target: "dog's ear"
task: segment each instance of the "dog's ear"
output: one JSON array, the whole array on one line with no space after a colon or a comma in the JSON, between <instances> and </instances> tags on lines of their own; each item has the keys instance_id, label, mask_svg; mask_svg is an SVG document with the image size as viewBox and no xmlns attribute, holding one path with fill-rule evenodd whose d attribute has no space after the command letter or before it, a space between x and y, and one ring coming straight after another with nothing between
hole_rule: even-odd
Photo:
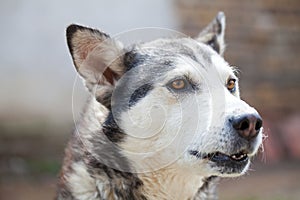
<instances>
[{"instance_id":1,"label":"dog's ear","mask_svg":"<svg viewBox=\"0 0 300 200\"><path fill-rule=\"evenodd\" d=\"M122 61L122 57L124 53L123 47L121 43L111 38L106 34L97 30L73 24L67 28L66 32L67 42L76 70L85 81L85 84L89 91L93 93L98 101L108 107L110 106L110 98L114 85L124 72L124 67Z\"/></svg>"},{"instance_id":2,"label":"dog's ear","mask_svg":"<svg viewBox=\"0 0 300 200\"><path fill-rule=\"evenodd\" d=\"M195 39L197 40L206 44L207 44L212 47L215 51L221 55L223 55L225 48L224 36L225 32L225 25L226 27L225 20L225 15L223 12L219 12L213 21L201 31L197 38Z\"/></svg>"}]
</instances>

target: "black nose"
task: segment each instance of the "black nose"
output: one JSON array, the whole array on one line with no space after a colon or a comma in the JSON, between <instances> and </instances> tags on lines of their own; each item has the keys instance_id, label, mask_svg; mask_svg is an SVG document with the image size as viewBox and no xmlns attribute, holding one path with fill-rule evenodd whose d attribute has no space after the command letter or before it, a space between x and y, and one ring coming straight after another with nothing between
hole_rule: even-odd
<instances>
[{"instance_id":1,"label":"black nose","mask_svg":"<svg viewBox=\"0 0 300 200\"><path fill-rule=\"evenodd\" d=\"M262 118L257 114L245 114L247 115L243 115L237 118L234 118L232 121L233 128L237 130L238 134L242 137L248 140L249 140L257 136L262 126Z\"/></svg>"}]
</instances>

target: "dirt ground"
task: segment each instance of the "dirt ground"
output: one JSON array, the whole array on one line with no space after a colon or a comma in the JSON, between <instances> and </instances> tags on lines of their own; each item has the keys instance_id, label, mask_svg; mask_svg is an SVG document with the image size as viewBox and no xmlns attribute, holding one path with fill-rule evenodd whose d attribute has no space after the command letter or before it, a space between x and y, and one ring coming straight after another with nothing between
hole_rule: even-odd
<instances>
[{"instance_id":1,"label":"dirt ground","mask_svg":"<svg viewBox=\"0 0 300 200\"><path fill-rule=\"evenodd\" d=\"M242 177L231 179L233 178L223 179L219 184L219 199L222 200L300 200L300 163L290 163L286 164L282 163L281 164L262 166L257 166L251 170L248 174ZM55 198L55 184L56 180L55 177L30 178L29 180L24 177L15 178L5 180L1 180L0 187L0 200L39 200L41 199L48 200Z\"/></svg>"}]
</instances>

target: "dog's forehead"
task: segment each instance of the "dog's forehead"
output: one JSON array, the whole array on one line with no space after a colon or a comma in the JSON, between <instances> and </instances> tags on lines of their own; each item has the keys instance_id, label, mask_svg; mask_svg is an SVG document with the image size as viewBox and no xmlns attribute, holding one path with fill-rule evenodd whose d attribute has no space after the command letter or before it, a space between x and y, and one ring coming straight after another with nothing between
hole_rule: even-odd
<instances>
[{"instance_id":1,"label":"dog's forehead","mask_svg":"<svg viewBox=\"0 0 300 200\"><path fill-rule=\"evenodd\" d=\"M178 38L174 39L160 39L141 45L142 49L150 49L155 52L159 55L164 55L168 57L174 57L172 58L176 60L176 58L181 57L186 57L191 59L195 61L195 62L206 61L204 60L209 61L211 56L214 52L210 47L191 38Z\"/></svg>"},{"instance_id":2,"label":"dog's forehead","mask_svg":"<svg viewBox=\"0 0 300 200\"><path fill-rule=\"evenodd\" d=\"M192 67L208 71L212 71L211 68L215 69L219 72L217 73L226 74L230 73L231 69L227 63L225 62L223 58L207 45L190 38L178 38L174 39L160 39L137 45L125 54L124 63L128 71L132 71L130 77L134 76L134 80L142 80L148 82L162 78L169 72L177 68L183 67L187 70Z\"/></svg>"}]
</instances>

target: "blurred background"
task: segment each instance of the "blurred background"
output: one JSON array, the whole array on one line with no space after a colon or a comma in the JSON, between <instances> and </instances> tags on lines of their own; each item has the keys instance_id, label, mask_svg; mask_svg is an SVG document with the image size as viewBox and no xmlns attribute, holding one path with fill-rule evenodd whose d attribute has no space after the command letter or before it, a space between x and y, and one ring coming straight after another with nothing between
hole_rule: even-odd
<instances>
[{"instance_id":1,"label":"blurred background","mask_svg":"<svg viewBox=\"0 0 300 200\"><path fill-rule=\"evenodd\" d=\"M260 200L264 199L289 200L300 200L300 27L300 0L257 0L247 1L229 0L225 1L209 0L154 0L106 1L102 0L82 1L1 0L0 5L0 23L1 27L0 48L0 191L0 200L39 199L54 199L56 178L62 161L65 145L74 125L72 110L72 89L76 75L65 41L65 27L71 23L77 23L99 28L112 35L134 28L149 27L162 27L176 30L195 37L202 28L212 20L219 10L225 11L227 19L226 40L228 45L224 56L230 64L238 66L240 71L242 97L259 111L264 119L265 134L268 136L264 143L264 151L259 153L247 174L239 178L222 180L220 184L220 199L237 200ZM80 99L74 106L79 110L83 107ZM83 88L81 96L86 96Z\"/></svg>"}]
</instances>

